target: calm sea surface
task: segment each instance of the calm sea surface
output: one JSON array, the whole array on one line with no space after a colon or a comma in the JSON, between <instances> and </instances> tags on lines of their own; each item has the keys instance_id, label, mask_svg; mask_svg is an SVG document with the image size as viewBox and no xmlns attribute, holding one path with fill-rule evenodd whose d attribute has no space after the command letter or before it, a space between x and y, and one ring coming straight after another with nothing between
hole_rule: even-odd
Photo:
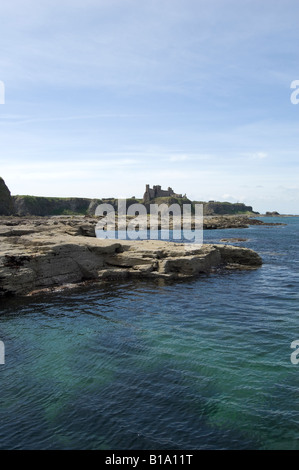
<instances>
[{"instance_id":1,"label":"calm sea surface","mask_svg":"<svg viewBox=\"0 0 299 470\"><path fill-rule=\"evenodd\" d=\"M263 268L253 271L234 271L201 276L194 281L177 283L143 282L107 283L33 298L0 300L0 338L6 346L6 365L0 365L0 449L265 449L299 449L299 366L291 363L291 342L299 338L299 218L270 218L271 222L285 222L288 226L262 227L209 231L204 232L204 242L218 242L225 237L245 237L249 240L238 245L255 249L263 257Z\"/></svg>"}]
</instances>

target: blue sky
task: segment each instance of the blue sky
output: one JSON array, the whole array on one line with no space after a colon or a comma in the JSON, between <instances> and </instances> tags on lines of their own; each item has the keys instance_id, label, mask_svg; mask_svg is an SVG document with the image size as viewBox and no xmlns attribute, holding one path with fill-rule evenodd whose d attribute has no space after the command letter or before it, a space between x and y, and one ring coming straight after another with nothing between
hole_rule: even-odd
<instances>
[{"instance_id":1,"label":"blue sky","mask_svg":"<svg viewBox=\"0 0 299 470\"><path fill-rule=\"evenodd\" d=\"M257 211L276 210L282 213L299 213L299 106L291 103L291 82L299 78L299 4L297 0L62 0L25 0L1 0L0 80L5 83L5 104L0 105L0 173L14 194L30 194L46 196L117 197L142 197L146 183L173 187L175 191L187 194L191 199L242 202L252 205Z\"/></svg>"}]
</instances>

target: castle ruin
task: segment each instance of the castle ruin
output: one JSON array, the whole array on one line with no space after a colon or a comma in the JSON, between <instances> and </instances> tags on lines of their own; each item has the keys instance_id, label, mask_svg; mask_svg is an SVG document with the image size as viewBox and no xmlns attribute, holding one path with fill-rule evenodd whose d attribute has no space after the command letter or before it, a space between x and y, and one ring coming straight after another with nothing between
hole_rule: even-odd
<instances>
[{"instance_id":1,"label":"castle ruin","mask_svg":"<svg viewBox=\"0 0 299 470\"><path fill-rule=\"evenodd\" d=\"M151 201L153 199L160 197L168 197L172 196L175 197L182 198L182 194L178 194L174 193L173 189L169 186L167 190L162 190L160 185L154 185L153 188L150 188L149 184L146 184L146 189L143 198L144 203Z\"/></svg>"}]
</instances>

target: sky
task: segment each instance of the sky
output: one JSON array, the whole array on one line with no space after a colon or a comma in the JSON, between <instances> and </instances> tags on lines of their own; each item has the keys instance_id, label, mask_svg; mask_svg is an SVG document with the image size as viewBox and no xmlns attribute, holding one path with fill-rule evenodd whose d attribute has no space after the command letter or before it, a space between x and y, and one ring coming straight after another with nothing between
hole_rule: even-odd
<instances>
[{"instance_id":1,"label":"sky","mask_svg":"<svg viewBox=\"0 0 299 470\"><path fill-rule=\"evenodd\" d=\"M0 80L5 85L5 103L0 105L0 173L13 194L90 198L143 196L146 184L170 187L194 200L214 200L247 203L259 212L272 211L288 214L299 214L299 105L291 103L291 83L299 78L299 0L25 0L1 0Z\"/></svg>"}]
</instances>

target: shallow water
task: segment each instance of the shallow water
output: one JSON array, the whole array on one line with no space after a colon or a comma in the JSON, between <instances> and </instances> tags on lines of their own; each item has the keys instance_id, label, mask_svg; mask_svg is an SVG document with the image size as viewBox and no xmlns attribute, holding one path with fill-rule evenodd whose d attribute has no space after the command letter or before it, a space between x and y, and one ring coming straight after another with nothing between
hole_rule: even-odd
<instances>
[{"instance_id":1,"label":"shallow water","mask_svg":"<svg viewBox=\"0 0 299 470\"><path fill-rule=\"evenodd\" d=\"M299 449L299 366L291 363L291 342L299 338L299 269L298 240L299 218L271 218L269 222L282 221L288 226L260 227L210 231L204 231L204 242L219 242L221 238L244 237L249 241L235 244L255 249L262 257L265 265L254 271L230 271L201 276L196 280L173 283L160 281L144 282L107 283L32 298L1 300L0 337L6 348L6 365L0 365L0 449Z\"/></svg>"}]
</instances>

